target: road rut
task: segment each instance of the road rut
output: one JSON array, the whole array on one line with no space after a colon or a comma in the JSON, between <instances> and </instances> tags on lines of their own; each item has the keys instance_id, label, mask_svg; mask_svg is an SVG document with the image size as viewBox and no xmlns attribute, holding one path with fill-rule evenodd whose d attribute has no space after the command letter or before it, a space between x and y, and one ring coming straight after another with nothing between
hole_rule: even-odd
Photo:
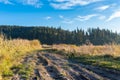
<instances>
[{"instance_id":1,"label":"road rut","mask_svg":"<svg viewBox=\"0 0 120 80\"><path fill-rule=\"evenodd\" d=\"M75 63L66 59L66 58L58 54L46 52L47 51L44 51L40 52L26 56L22 62L23 64L27 64L26 63L34 66L32 75L27 79L29 80L118 80L120 79L119 74L120 76L120 72L113 72L111 73L110 71L104 69L98 68L92 66L80 64L79 63ZM23 79L20 75L16 73L16 75L13 76L11 80L27 80L25 79ZM112 74L112 77L111 75ZM17 78L16 76L17 75Z\"/></svg>"}]
</instances>

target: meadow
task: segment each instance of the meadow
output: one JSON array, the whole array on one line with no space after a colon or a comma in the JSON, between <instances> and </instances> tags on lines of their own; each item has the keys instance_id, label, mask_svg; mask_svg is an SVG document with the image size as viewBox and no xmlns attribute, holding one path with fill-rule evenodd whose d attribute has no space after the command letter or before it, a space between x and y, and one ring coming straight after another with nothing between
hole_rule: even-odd
<instances>
[{"instance_id":1,"label":"meadow","mask_svg":"<svg viewBox=\"0 0 120 80\"><path fill-rule=\"evenodd\" d=\"M31 40L31 41L23 39L12 39L14 40L10 39L11 40L5 39L7 38L3 35L0 35L0 80L4 79L3 78L5 79L5 77L8 77L13 75L13 73L11 69L11 67L13 67L17 65L22 64L20 62L24 56L31 53L36 50L41 49L41 46L39 41L37 40Z\"/></svg>"},{"instance_id":2,"label":"meadow","mask_svg":"<svg viewBox=\"0 0 120 80\"><path fill-rule=\"evenodd\" d=\"M91 45L84 45L80 46L72 45L60 44L58 45L53 45L52 47L55 52L63 55L70 59L71 59L77 62L89 65L97 66L105 68L115 69L116 70L120 70L120 45L110 44L112 45L101 45L97 46Z\"/></svg>"},{"instance_id":3,"label":"meadow","mask_svg":"<svg viewBox=\"0 0 120 80\"><path fill-rule=\"evenodd\" d=\"M26 77L24 78L29 79L30 76L32 71L33 71L33 65L29 64L28 65L25 63L27 65L25 65L20 62L24 61L24 57L30 54L35 55L35 52L42 51L49 51L49 53L56 53L66 57L69 60L74 61L81 64L96 66L103 68L105 68L115 70L120 70L120 45L115 44L105 45L96 45L98 46L92 45L83 45L79 46L68 44L61 44L45 45L41 45L40 41L36 40L17 39L9 39L8 41L4 35L0 35L0 80L10 80L11 77L14 76L16 71L13 71L18 69L20 70L16 72L20 75L22 74L22 77ZM27 70L26 68L27 66Z\"/></svg>"}]
</instances>

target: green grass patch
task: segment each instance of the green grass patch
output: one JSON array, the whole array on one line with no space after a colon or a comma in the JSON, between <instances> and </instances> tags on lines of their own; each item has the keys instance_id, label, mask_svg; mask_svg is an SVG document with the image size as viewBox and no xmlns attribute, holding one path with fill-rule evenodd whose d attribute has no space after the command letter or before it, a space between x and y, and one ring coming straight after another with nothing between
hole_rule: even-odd
<instances>
[{"instance_id":1,"label":"green grass patch","mask_svg":"<svg viewBox=\"0 0 120 80\"><path fill-rule=\"evenodd\" d=\"M119 59L118 61L119 57L115 58L109 55L93 56L89 55L81 55L77 57L73 57L72 59L80 63L87 64L95 66L98 66L112 69L120 70L120 61ZM70 59L72 58L70 57L69 57Z\"/></svg>"},{"instance_id":2,"label":"green grass patch","mask_svg":"<svg viewBox=\"0 0 120 80\"><path fill-rule=\"evenodd\" d=\"M33 72L33 66L29 64L25 63L27 64L23 64L15 65L12 67L11 66L11 70L15 75L16 73L19 74L22 79L28 80L30 76Z\"/></svg>"}]
</instances>

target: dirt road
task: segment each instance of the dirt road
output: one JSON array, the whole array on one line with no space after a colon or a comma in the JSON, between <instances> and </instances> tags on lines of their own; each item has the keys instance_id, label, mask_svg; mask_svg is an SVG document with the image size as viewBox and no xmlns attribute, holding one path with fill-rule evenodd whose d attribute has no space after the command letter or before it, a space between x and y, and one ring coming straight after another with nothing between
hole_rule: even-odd
<instances>
[{"instance_id":1,"label":"dirt road","mask_svg":"<svg viewBox=\"0 0 120 80\"><path fill-rule=\"evenodd\" d=\"M32 76L27 79L30 80L120 80L120 72L109 70L110 69L105 69L101 68L88 65L84 65L77 63L71 62L73 61L68 60L62 56L58 54L50 53L49 53L45 51L41 52L40 52L26 56L23 61L23 64L30 64L34 66L32 75L29 76ZM22 78L21 79L21 75L17 74L17 78L16 75L12 77L12 80L27 80Z\"/></svg>"}]
</instances>

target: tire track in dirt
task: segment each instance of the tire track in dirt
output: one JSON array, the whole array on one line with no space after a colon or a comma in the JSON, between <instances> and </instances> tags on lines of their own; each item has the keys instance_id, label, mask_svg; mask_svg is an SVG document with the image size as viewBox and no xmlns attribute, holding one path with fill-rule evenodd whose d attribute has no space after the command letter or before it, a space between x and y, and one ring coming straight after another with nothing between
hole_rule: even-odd
<instances>
[{"instance_id":1,"label":"tire track in dirt","mask_svg":"<svg viewBox=\"0 0 120 80\"><path fill-rule=\"evenodd\" d=\"M66 60L59 55L50 53L47 53L43 55L45 56L51 60L54 64L59 66L66 70L68 73L69 71L69 75L70 73L72 77L73 76L75 80L110 80L106 78L104 78L101 76L86 69L82 67L75 64L71 63L67 60ZM65 66L69 67L67 68L63 67Z\"/></svg>"},{"instance_id":2,"label":"tire track in dirt","mask_svg":"<svg viewBox=\"0 0 120 80\"><path fill-rule=\"evenodd\" d=\"M40 52L39 54L37 54L40 61L38 62L42 61L42 66L46 69L47 73L51 76L50 77L56 80L67 80L59 71L55 65L54 65L47 59L43 56L42 56Z\"/></svg>"},{"instance_id":3,"label":"tire track in dirt","mask_svg":"<svg viewBox=\"0 0 120 80\"><path fill-rule=\"evenodd\" d=\"M39 58L41 58L41 60L45 60L41 62L43 62L43 65L44 67L53 79L58 80L73 80L71 76L66 73L68 72L66 72L58 66L54 65L51 61L52 60L50 60L44 56L40 54L42 53L38 53ZM44 65L46 63L48 64L46 65ZM63 75L64 74L66 75ZM45 62L45 63L44 63L44 62Z\"/></svg>"},{"instance_id":4,"label":"tire track in dirt","mask_svg":"<svg viewBox=\"0 0 120 80\"><path fill-rule=\"evenodd\" d=\"M120 71L112 70L98 67L96 67L89 65L84 65L80 64L81 66L86 68L87 69L96 73L99 75L103 75L101 76L109 78L112 80L119 80L120 78Z\"/></svg>"},{"instance_id":5,"label":"tire track in dirt","mask_svg":"<svg viewBox=\"0 0 120 80\"><path fill-rule=\"evenodd\" d=\"M112 73L108 73L111 71L103 71L103 69L99 69L98 67L98 69L95 67L87 66L73 62L66 59L62 56L58 54L50 53L49 53L45 51L41 52L40 52L30 55L26 56L22 62L24 65L29 64L33 66L34 66L33 71L30 77L29 76L28 80L120 80L118 78L120 78L120 77L118 77L119 73L119 72L115 74L117 76L112 75L113 71ZM16 73L17 75L17 79L14 75L13 78L10 80L27 80L27 79L22 79L20 75ZM106 75L109 74L111 75Z\"/></svg>"}]
</instances>

